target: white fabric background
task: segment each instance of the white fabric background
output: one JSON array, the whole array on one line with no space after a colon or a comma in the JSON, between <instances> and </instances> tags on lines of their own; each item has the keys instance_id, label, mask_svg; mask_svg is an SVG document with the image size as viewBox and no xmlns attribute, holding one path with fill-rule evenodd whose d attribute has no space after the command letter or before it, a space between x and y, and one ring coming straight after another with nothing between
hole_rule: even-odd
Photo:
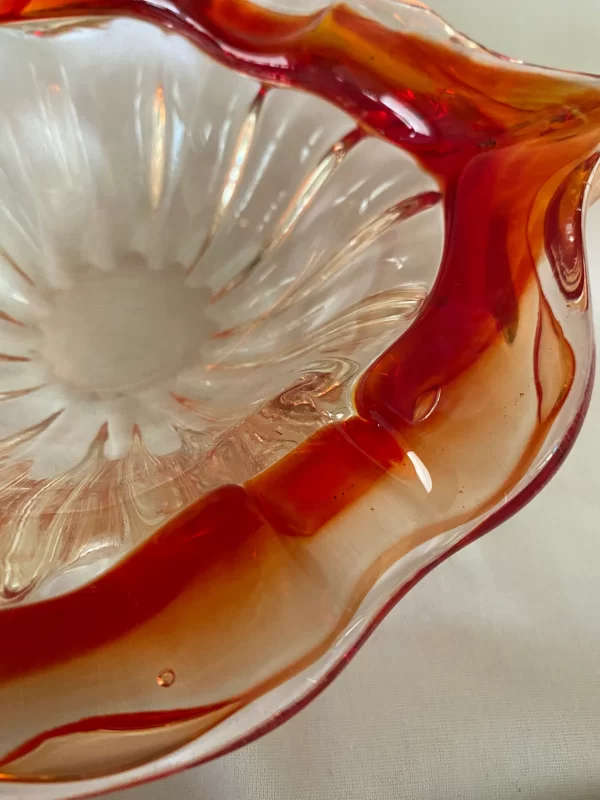
<instances>
[{"instance_id":1,"label":"white fabric background","mask_svg":"<svg viewBox=\"0 0 600 800\"><path fill-rule=\"evenodd\" d=\"M600 391L596 391L588 420L572 455L550 486L516 518L440 566L401 602L339 679L306 710L272 734L226 758L163 782L112 795L114 800L401 800L590 800L600 797L600 484ZM600 0L430 0L448 21L491 47L523 59L600 72ZM592 275L600 323L600 202L590 221Z\"/></svg>"}]
</instances>

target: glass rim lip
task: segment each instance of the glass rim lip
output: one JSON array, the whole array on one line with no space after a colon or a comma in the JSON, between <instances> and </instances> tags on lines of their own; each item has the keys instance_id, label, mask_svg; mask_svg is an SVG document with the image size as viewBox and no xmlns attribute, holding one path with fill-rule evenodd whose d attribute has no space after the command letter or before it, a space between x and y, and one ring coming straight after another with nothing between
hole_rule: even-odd
<instances>
[{"instance_id":1,"label":"glass rim lip","mask_svg":"<svg viewBox=\"0 0 600 800\"><path fill-rule=\"evenodd\" d=\"M282 17L306 17L307 23L299 32L318 23L319 19L333 8L345 6L360 16L364 16L365 7L370 6L374 9L387 9L392 5L397 9L409 9L413 12L421 14L441 29L447 42L451 42L456 39L472 53L500 61L506 65L568 77L574 79L600 81L600 73L553 67L516 58L490 48L447 22L441 14L431 8L422 0L358 0L358 4L350 0L329 0L310 14L300 12L300 0L297 6L291 7L287 3L276 0L244 0L245 4L257 10L276 13ZM36 10L31 15L16 19L12 17L3 20L0 14L0 25L19 28L45 21L55 21L59 18L66 26L69 22L100 21L109 18L129 17L140 18L135 12L135 6L128 8L126 13L115 11L111 13L100 12L92 5L89 10L89 15L63 13L64 7ZM139 4L142 8L150 7L158 13L178 17L195 27L196 23L177 7L173 0L142 0ZM71 9L82 8L76 3L72 3ZM379 24L386 25L379 18Z\"/></svg>"}]
</instances>

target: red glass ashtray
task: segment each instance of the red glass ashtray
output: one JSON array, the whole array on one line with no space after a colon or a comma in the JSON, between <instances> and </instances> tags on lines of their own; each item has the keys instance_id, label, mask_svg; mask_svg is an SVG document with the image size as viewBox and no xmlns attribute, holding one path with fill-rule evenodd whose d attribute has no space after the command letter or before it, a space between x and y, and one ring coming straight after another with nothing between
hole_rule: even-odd
<instances>
[{"instance_id":1,"label":"red glass ashtray","mask_svg":"<svg viewBox=\"0 0 600 800\"><path fill-rule=\"evenodd\" d=\"M587 408L595 370L583 226L600 152L600 78L531 67L493 54L456 32L420 3L392 0L311 1L301 13L282 1L267 8L246 0L35 2L0 2L0 650L0 798L79 798L148 780L226 753L276 726L314 697L345 665L392 606L434 565L513 514L548 481L571 447Z\"/></svg>"}]
</instances>

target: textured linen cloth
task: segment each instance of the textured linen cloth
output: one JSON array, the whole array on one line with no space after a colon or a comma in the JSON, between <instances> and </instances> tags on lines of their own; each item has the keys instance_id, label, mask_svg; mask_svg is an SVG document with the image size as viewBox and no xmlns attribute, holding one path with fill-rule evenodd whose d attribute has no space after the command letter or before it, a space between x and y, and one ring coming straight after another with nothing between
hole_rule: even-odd
<instances>
[{"instance_id":1,"label":"textured linen cloth","mask_svg":"<svg viewBox=\"0 0 600 800\"><path fill-rule=\"evenodd\" d=\"M401 601L338 680L302 713L268 736L227 757L165 781L112 795L113 800L480 800L592 800L600 797L600 396L596 390L584 429L569 459L549 486L519 515L437 568ZM432 0L431 4L452 24L493 48L524 59L600 73L600 0L502 0ZM600 330L600 201L588 218L592 285Z\"/></svg>"}]
</instances>

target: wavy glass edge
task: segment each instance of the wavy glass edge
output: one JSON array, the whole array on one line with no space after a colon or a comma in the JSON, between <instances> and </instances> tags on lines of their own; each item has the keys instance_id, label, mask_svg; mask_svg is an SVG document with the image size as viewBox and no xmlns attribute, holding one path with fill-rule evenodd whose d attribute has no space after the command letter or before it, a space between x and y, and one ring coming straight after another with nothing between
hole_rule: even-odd
<instances>
[{"instance_id":1,"label":"wavy glass edge","mask_svg":"<svg viewBox=\"0 0 600 800\"><path fill-rule=\"evenodd\" d=\"M198 746L207 738L206 734L186 745L153 762L150 775L146 764L137 768L99 778L46 784L27 784L27 796L39 800L76 800L108 794L118 790L132 788L194 768L231 753L273 731L293 717L319 696L346 668L379 626L405 595L434 569L455 554L508 520L546 486L568 455L585 420L591 397L595 371L595 361L588 380L580 412L565 435L557 456L546 463L531 482L516 492L503 507L485 516L472 527L466 526L447 541L447 535L442 534L391 567L372 588L363 603L366 611L359 611L346 631L326 655L297 675L243 709L235 716L221 723L211 731L216 741L203 752ZM10 800L17 800L14 790L19 783L0 783L0 796ZM389 582L395 586L384 598L379 597L378 587ZM253 720L246 730L242 714Z\"/></svg>"},{"instance_id":2,"label":"wavy glass edge","mask_svg":"<svg viewBox=\"0 0 600 800\"><path fill-rule=\"evenodd\" d=\"M432 569L455 552L498 525L514 513L547 483L568 453L583 422L589 403L594 374L594 353L591 347L589 362L583 375L579 369L578 382L571 389L577 396L576 411L570 410L571 422L559 439L555 433L561 426L559 417L554 422L546 438L554 443L550 456L539 460L529 474L516 485L501 507L487 513L457 530L443 534L419 548L391 567L371 589L349 628L326 657L292 680L295 686L293 700L284 704L278 694L291 687L286 683L246 708L256 710L256 706L265 705L276 694L275 705L263 711L265 719L250 731L219 747L218 742L205 753L199 752L198 744L207 736L154 762L149 776L148 765L104 778L48 785L27 785L28 796L49 800L62 797L81 797L129 786L201 763L230 751L273 729L319 694L349 661L393 606L422 578ZM599 172L597 163L589 176L582 193L584 208L589 201ZM11 796L11 784L0 784L0 796ZM422 560L419 564L406 565L409 557ZM233 718L214 729L215 734L232 722ZM383 586L386 596L381 597L380 592ZM404 573L400 567L410 566ZM493 60L499 57L488 53ZM427 11L440 22L440 18ZM6 788L9 795L2 794ZM583 267L587 271L585 258Z\"/></svg>"}]
</instances>

